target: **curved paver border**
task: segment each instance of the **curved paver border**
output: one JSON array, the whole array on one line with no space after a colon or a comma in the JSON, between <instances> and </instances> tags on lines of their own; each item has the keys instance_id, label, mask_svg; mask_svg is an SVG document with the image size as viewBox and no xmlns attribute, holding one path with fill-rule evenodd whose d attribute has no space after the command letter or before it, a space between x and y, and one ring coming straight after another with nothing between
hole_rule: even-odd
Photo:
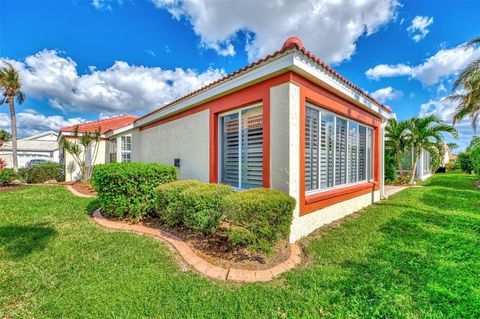
<instances>
[{"instance_id":1,"label":"curved paver border","mask_svg":"<svg viewBox=\"0 0 480 319\"><path fill-rule=\"evenodd\" d=\"M71 185L65 185L65 186L70 192L76 196L80 197L89 198L95 198L98 196L90 195L83 194L74 189Z\"/></svg>"},{"instance_id":2,"label":"curved paver border","mask_svg":"<svg viewBox=\"0 0 480 319\"><path fill-rule=\"evenodd\" d=\"M301 252L300 247L296 244L291 244L291 252L289 258L285 261L271 268L263 270L248 270L231 268L227 269L212 264L200 257L180 238L163 230L153 228L142 225L135 225L122 222L109 220L102 216L99 208L93 214L93 219L99 224L104 227L111 229L129 231L145 234L159 238L173 246L186 262L199 272L209 278L217 280L224 280L240 282L263 282L272 280L275 277L293 268L301 262Z\"/></svg>"}]
</instances>

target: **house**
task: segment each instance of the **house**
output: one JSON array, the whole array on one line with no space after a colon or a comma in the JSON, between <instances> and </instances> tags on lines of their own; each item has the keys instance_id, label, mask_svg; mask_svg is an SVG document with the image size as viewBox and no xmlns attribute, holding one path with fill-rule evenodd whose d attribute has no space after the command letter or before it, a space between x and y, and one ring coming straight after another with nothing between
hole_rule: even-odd
<instances>
[{"instance_id":1,"label":"house","mask_svg":"<svg viewBox=\"0 0 480 319\"><path fill-rule=\"evenodd\" d=\"M45 132L17 140L17 151L18 167L24 167L30 160L39 159L54 162L59 162L59 146L57 142L58 133L51 131ZM7 167L11 168L13 164L12 149L12 142L6 142L0 149L0 158L4 159L7 163Z\"/></svg>"},{"instance_id":2,"label":"house","mask_svg":"<svg viewBox=\"0 0 480 319\"><path fill-rule=\"evenodd\" d=\"M190 178L213 183L221 182L239 189L262 187L278 189L294 197L297 203L291 228L290 241L294 242L323 225L343 217L377 201L383 196L384 129L388 118L394 115L390 109L344 78L306 49L299 38L291 37L276 52L137 119L131 125L114 130L110 139L117 138L120 134L131 135L131 161L158 162L178 166L180 179Z\"/></svg>"},{"instance_id":3,"label":"house","mask_svg":"<svg viewBox=\"0 0 480 319\"><path fill-rule=\"evenodd\" d=\"M93 133L99 129L100 135L100 140L97 146L94 141L90 144L86 154L86 161L88 166L112 162L127 162L131 161L131 134L127 132L131 128L134 121L138 117L130 115L124 115L116 117L85 123L74 126L64 127L60 129L60 134L58 138L57 146L60 145L61 151L61 161L65 166L65 175L66 181L74 181L79 179L80 170L72 155L65 151L62 146L64 139L70 140L74 143L79 143L79 138L85 133ZM75 136L75 130L79 133ZM96 146L98 151L95 152Z\"/></svg>"}]
</instances>

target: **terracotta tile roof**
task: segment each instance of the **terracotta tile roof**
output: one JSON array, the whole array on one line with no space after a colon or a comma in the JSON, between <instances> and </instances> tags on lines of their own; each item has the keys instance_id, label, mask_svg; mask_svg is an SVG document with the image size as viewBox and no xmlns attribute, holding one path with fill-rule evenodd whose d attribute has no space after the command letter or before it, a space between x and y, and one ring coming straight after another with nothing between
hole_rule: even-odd
<instances>
[{"instance_id":1,"label":"terracotta tile roof","mask_svg":"<svg viewBox=\"0 0 480 319\"><path fill-rule=\"evenodd\" d=\"M231 78L235 76L251 69L258 65L268 61L287 51L296 49L314 61L328 72L361 95L371 100L380 107L389 112L392 111L390 107L380 102L345 78L305 48L301 40L296 37L291 37L286 40L281 49L236 71L225 76L186 95L180 98L168 103L161 107L140 117L136 121L168 108L196 94Z\"/></svg>"},{"instance_id":2,"label":"terracotta tile roof","mask_svg":"<svg viewBox=\"0 0 480 319\"><path fill-rule=\"evenodd\" d=\"M122 115L124 116L119 116L101 120L80 124L78 125L79 129L79 132L89 132L93 133L98 129L100 129L100 133L103 134L109 131L121 128L132 124L139 117L131 115ZM59 130L62 132L73 132L76 126L67 126L69 127L64 127Z\"/></svg>"}]
</instances>

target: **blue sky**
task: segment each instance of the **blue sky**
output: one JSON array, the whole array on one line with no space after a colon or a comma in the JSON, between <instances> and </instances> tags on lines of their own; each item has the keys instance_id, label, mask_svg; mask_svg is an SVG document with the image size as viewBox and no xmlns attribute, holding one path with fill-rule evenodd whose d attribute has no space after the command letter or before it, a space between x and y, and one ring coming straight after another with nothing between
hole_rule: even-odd
<instances>
[{"instance_id":1,"label":"blue sky","mask_svg":"<svg viewBox=\"0 0 480 319\"><path fill-rule=\"evenodd\" d=\"M263 2L217 1L200 0L195 2L181 0L107 1L10 1L0 0L0 57L9 60L20 70L28 100L18 108L20 135L26 135L75 123L115 115L129 113L140 115L280 48L286 37L293 34L301 37L306 47L350 80L391 106L400 119L433 113L448 121L454 106L442 99L450 93L452 79L467 63L480 56L480 48L464 49L461 45L480 34L480 1L372 1L315 1L311 0ZM465 147L473 133L467 120L459 124L462 135L457 142ZM9 116L7 107L0 109L0 127L8 128Z\"/></svg>"}]
</instances>

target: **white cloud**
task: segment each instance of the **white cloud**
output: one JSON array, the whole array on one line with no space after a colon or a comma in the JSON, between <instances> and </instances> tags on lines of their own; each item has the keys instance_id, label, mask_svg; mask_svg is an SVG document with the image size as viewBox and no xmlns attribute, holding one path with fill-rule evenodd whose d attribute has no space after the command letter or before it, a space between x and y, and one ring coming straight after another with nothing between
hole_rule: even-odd
<instances>
[{"instance_id":1,"label":"white cloud","mask_svg":"<svg viewBox=\"0 0 480 319\"><path fill-rule=\"evenodd\" d=\"M34 55L29 56L23 61L9 61L19 70L24 90L27 96L39 98L46 98L51 106L62 111L89 112L114 114L129 113L141 114L156 108L217 79L225 74L224 70L218 69L209 69L201 73L195 70L178 68L171 70L154 67L134 66L122 61L117 61L109 68L105 70L98 70L94 67L90 67L88 74L78 74L75 61L68 57L62 57L56 50L44 50Z\"/></svg>"},{"instance_id":2,"label":"white cloud","mask_svg":"<svg viewBox=\"0 0 480 319\"><path fill-rule=\"evenodd\" d=\"M239 32L247 34L245 46L250 61L271 53L279 49L287 37L294 35L300 37L306 47L327 62L337 63L349 58L355 53L357 40L364 35L371 35L394 18L398 4L398 0L356 0L336 1L314 0L278 1L251 1L183 0L152 0L157 7L168 10L177 21L185 17L192 25L194 32L200 37L202 45L215 50L221 55L234 55L235 51L232 42Z\"/></svg>"},{"instance_id":3,"label":"white cloud","mask_svg":"<svg viewBox=\"0 0 480 319\"><path fill-rule=\"evenodd\" d=\"M98 10L106 10L111 11L112 9L112 5L113 3L117 3L118 5L122 5L124 2L124 0L92 0L92 5Z\"/></svg>"},{"instance_id":4,"label":"white cloud","mask_svg":"<svg viewBox=\"0 0 480 319\"><path fill-rule=\"evenodd\" d=\"M390 85L389 87L382 88L377 90L370 94L373 96L373 97L383 103L390 101L397 100L403 97L403 92L398 90L393 89Z\"/></svg>"},{"instance_id":5,"label":"white cloud","mask_svg":"<svg viewBox=\"0 0 480 319\"><path fill-rule=\"evenodd\" d=\"M433 17L421 16L415 16L412 20L411 24L407 29L407 30L410 34L415 42L418 42L424 38L429 32L428 28L433 22Z\"/></svg>"},{"instance_id":6,"label":"white cloud","mask_svg":"<svg viewBox=\"0 0 480 319\"><path fill-rule=\"evenodd\" d=\"M365 75L370 79L378 79L388 77L408 76L421 82L425 85L433 85L443 79L453 75L464 69L472 61L480 57L480 47L470 47L466 48L463 44L450 49L442 49L427 59L421 64L415 66L411 66L403 63L394 65L381 64L367 70Z\"/></svg>"},{"instance_id":7,"label":"white cloud","mask_svg":"<svg viewBox=\"0 0 480 319\"><path fill-rule=\"evenodd\" d=\"M58 115L54 115L48 116L41 114L35 110L30 109L26 109L23 111L17 113L17 128L19 137L24 137L51 130L58 131L61 127L73 125L85 122L85 119L79 117L69 118L68 119ZM10 131L11 118L9 113L0 113L0 129L5 129Z\"/></svg>"},{"instance_id":8,"label":"white cloud","mask_svg":"<svg viewBox=\"0 0 480 319\"><path fill-rule=\"evenodd\" d=\"M420 106L419 116L422 117L433 114L445 121L446 123L451 124L454 113L457 105L456 102L451 101L446 99L446 96L439 98L430 100ZM475 135L472 127L471 126L471 120L467 118L459 122L457 122L455 126L459 132L459 138L455 139L448 135L447 134L444 136L447 142L455 142L460 145L459 151L464 150L469 144L473 136Z\"/></svg>"}]
</instances>

